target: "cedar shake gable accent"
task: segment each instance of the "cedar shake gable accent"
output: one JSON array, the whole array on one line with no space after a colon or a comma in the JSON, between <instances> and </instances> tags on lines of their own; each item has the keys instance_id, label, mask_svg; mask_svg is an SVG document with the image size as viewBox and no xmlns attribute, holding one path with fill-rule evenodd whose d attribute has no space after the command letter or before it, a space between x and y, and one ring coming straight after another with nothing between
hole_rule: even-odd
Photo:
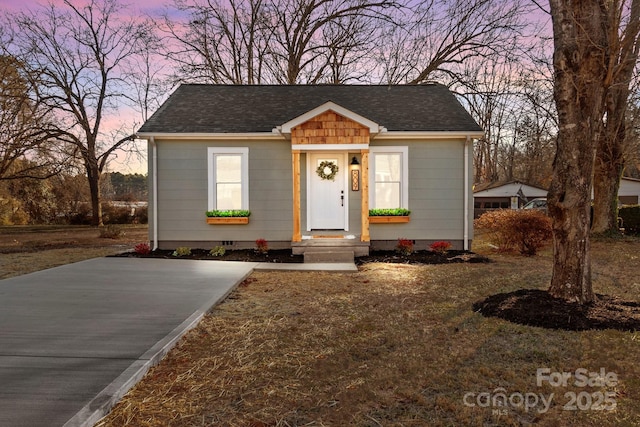
<instances>
[{"instance_id":1,"label":"cedar shake gable accent","mask_svg":"<svg viewBox=\"0 0 640 427\"><path fill-rule=\"evenodd\" d=\"M293 145L300 144L369 144L370 133L368 128L333 111L329 110L299 125L292 128L291 139Z\"/></svg>"},{"instance_id":2,"label":"cedar shake gable accent","mask_svg":"<svg viewBox=\"0 0 640 427\"><path fill-rule=\"evenodd\" d=\"M271 133L273 128L289 121L328 102L332 102L344 108L383 126L389 131L400 131L415 132L426 131L481 132L482 130L449 90L441 84L409 85L211 85L186 84L180 86L148 120L140 129L139 133L251 133L258 132Z\"/></svg>"}]
</instances>

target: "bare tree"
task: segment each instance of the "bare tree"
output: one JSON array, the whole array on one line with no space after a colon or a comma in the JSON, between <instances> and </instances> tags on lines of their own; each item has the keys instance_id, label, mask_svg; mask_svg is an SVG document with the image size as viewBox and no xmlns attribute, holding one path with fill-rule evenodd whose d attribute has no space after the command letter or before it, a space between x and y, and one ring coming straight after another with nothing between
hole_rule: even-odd
<instances>
[{"instance_id":1,"label":"bare tree","mask_svg":"<svg viewBox=\"0 0 640 427\"><path fill-rule=\"evenodd\" d=\"M314 83L322 82L323 71L331 64L327 60L332 56L324 54L330 46L327 41L336 42L335 38L324 38L322 33L331 31L333 24L349 22L349 26L343 26L342 40L353 40L360 39L360 43L342 44L342 51L347 46L353 49L362 45L362 38L358 33L364 26L373 25L369 20L380 23L392 20L387 12L395 10L401 5L394 0L345 0L341 1L331 0L302 0L294 2L283 0L270 0L278 29L273 36L274 41L271 51L272 59L269 63L275 67L272 72L276 81L283 84Z\"/></svg>"},{"instance_id":2,"label":"bare tree","mask_svg":"<svg viewBox=\"0 0 640 427\"><path fill-rule=\"evenodd\" d=\"M299 0L294 2L286 0L174 0L174 6L189 17L187 22L180 22L165 16L165 25L173 40L177 42L168 56L179 64L178 74L188 79L219 84L252 84L271 83L290 84L344 81L353 77L348 73L358 69L354 65L362 56L362 52L371 49L374 38L370 37L377 29L374 24L389 17L384 12L398 6L394 0Z\"/></svg>"},{"instance_id":3,"label":"bare tree","mask_svg":"<svg viewBox=\"0 0 640 427\"><path fill-rule=\"evenodd\" d=\"M271 38L272 25L269 21L269 11L264 0L197 0L191 1L175 0L174 7L189 18L187 22L179 22L165 14L165 26L173 42L167 56L177 64L179 75L193 80L219 84L259 84L265 82L265 58Z\"/></svg>"},{"instance_id":4,"label":"bare tree","mask_svg":"<svg viewBox=\"0 0 640 427\"><path fill-rule=\"evenodd\" d=\"M92 0L82 6L70 0L64 0L63 5L55 5L51 3L32 12L23 12L11 17L15 24L14 45L16 52L30 68L36 71L41 82L41 100L55 112L59 141L67 145L81 160L87 176L90 190L94 225L102 225L100 177L111 155L118 149L134 139L133 133L116 140L110 140L102 131L109 114L118 110L122 105L130 102L129 89L131 85L128 70L151 33L148 24L139 19L125 17L128 11L116 0Z\"/></svg>"},{"instance_id":5,"label":"bare tree","mask_svg":"<svg viewBox=\"0 0 640 427\"><path fill-rule=\"evenodd\" d=\"M311 81L334 84L344 84L350 82L369 82L375 63L369 59L374 44L383 42L380 39L381 34L378 20L370 19L365 19L360 15L352 15L329 22L322 31L322 43L326 47L322 51L319 63L323 65L317 70L310 70L303 77L303 81Z\"/></svg>"},{"instance_id":6,"label":"bare tree","mask_svg":"<svg viewBox=\"0 0 640 427\"><path fill-rule=\"evenodd\" d=\"M639 69L633 79L634 83L632 93L629 100L628 115L628 122L626 127L627 133L627 142L625 145L625 151L624 155L625 161L625 176L640 179L640 76Z\"/></svg>"},{"instance_id":7,"label":"bare tree","mask_svg":"<svg viewBox=\"0 0 640 427\"><path fill-rule=\"evenodd\" d=\"M33 76L26 74L24 64L15 57L7 55L0 55L0 180L31 178L47 178L57 173L64 160L58 157L58 153L52 140L56 134L55 130L50 129L51 123L50 109L37 98L37 88L34 84Z\"/></svg>"},{"instance_id":8,"label":"bare tree","mask_svg":"<svg viewBox=\"0 0 640 427\"><path fill-rule=\"evenodd\" d=\"M528 10L526 4L518 0L511 2L496 0L431 0L418 3L404 25L391 28L377 54L382 70L380 71L382 80L390 84L407 83L415 84L431 80L443 75L456 74L456 66L475 59L482 59L494 52L504 53L507 46L511 46L515 37L525 28L524 14Z\"/></svg>"},{"instance_id":9,"label":"bare tree","mask_svg":"<svg viewBox=\"0 0 640 427\"><path fill-rule=\"evenodd\" d=\"M609 25L607 3L597 0L550 0L554 37L554 96L558 113L559 132L551 185L548 195L549 213L552 219L554 240L554 256L552 277L549 291L553 296L584 304L593 300L590 254L590 207L593 169L595 150L602 121L605 79L608 47L607 33Z\"/></svg>"},{"instance_id":10,"label":"bare tree","mask_svg":"<svg viewBox=\"0 0 640 427\"><path fill-rule=\"evenodd\" d=\"M608 42L609 46L607 69L605 107L603 119L603 129L598 142L594 174L594 203L592 233L618 234L618 191L625 164L625 147L628 143L627 119L628 103L630 95L630 86L640 51L640 0L616 0L611 2L607 10L609 22Z\"/></svg>"},{"instance_id":11,"label":"bare tree","mask_svg":"<svg viewBox=\"0 0 640 427\"><path fill-rule=\"evenodd\" d=\"M478 62L466 64L458 73L459 82L456 86L471 114L484 130L485 134L474 145L475 182L493 182L510 178L501 173L501 164L504 146L513 142L514 120L521 116L515 112L522 110L520 95L517 91L515 78L517 77L516 64L495 54L482 63Z\"/></svg>"}]
</instances>

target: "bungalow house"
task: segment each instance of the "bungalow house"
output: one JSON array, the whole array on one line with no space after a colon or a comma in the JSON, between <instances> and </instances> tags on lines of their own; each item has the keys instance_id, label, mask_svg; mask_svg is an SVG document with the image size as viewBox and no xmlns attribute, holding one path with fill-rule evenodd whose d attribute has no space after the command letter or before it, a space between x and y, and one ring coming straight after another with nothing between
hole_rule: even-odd
<instances>
[{"instance_id":1,"label":"bungalow house","mask_svg":"<svg viewBox=\"0 0 640 427\"><path fill-rule=\"evenodd\" d=\"M149 163L149 219L150 239L154 247L169 249L181 246L204 249L220 245L230 248L253 248L257 239L267 239L270 248L292 248L294 253L316 250L348 249L357 255L367 254L370 248L394 248L399 237L415 240L415 249L426 249L432 242L447 240L457 249L469 248L473 236L472 141L482 135L482 130L445 86L437 84L394 86L300 85L290 86L190 85L181 85L140 129L137 136L148 141ZM242 220L206 218L206 211L250 210L250 217ZM410 210L410 216L398 217L369 217L370 209L401 208Z\"/></svg>"}]
</instances>

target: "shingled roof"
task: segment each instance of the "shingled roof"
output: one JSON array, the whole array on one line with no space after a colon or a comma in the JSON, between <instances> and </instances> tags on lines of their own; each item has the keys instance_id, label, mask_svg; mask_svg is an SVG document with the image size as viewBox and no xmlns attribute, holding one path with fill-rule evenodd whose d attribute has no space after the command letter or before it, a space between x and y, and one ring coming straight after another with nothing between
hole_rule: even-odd
<instances>
[{"instance_id":1,"label":"shingled roof","mask_svg":"<svg viewBox=\"0 0 640 427\"><path fill-rule=\"evenodd\" d=\"M273 128L289 121L325 103L330 101L371 120L391 131L442 131L477 132L482 130L447 88L439 84L382 86L374 85L208 85L186 84L180 86L140 129L138 133L238 133L271 132Z\"/></svg>"}]
</instances>

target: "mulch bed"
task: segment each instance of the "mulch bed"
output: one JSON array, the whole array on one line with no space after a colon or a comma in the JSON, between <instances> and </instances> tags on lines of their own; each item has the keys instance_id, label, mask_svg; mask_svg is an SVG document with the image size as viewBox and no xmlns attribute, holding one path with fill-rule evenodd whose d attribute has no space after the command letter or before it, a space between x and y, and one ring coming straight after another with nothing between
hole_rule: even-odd
<instances>
[{"instance_id":1,"label":"mulch bed","mask_svg":"<svg viewBox=\"0 0 640 427\"><path fill-rule=\"evenodd\" d=\"M214 256L210 255L208 250L200 249L191 249L191 255L181 256L173 256L173 250L156 250L147 255L143 255L131 252L122 253L116 256L125 257L152 258L175 259L207 260L228 261L261 262L286 263L303 263L303 255L292 255L291 249L270 250L265 254L260 253L253 249L239 250L227 250L223 256Z\"/></svg>"},{"instance_id":2,"label":"mulch bed","mask_svg":"<svg viewBox=\"0 0 640 427\"><path fill-rule=\"evenodd\" d=\"M640 303L624 301L617 298L605 295L597 294L594 302L587 305L572 303L552 296L544 290L525 289L512 292L492 295L473 304L473 310L480 313L486 317L497 317L514 323L539 327L574 331L612 329L626 331L640 331Z\"/></svg>"},{"instance_id":3,"label":"mulch bed","mask_svg":"<svg viewBox=\"0 0 640 427\"><path fill-rule=\"evenodd\" d=\"M131 252L122 253L115 256L127 257L205 260L260 262L285 263L304 263L303 255L292 255L291 249L270 250L265 255L252 249L240 250L227 250L223 256L211 256L208 250L198 249L192 249L191 255L177 257L173 255L173 250L157 250L147 255L142 255ZM474 263L491 262L488 258L470 252L460 251L449 251L444 254L428 251L419 251L406 255L393 251L373 251L369 256L357 257L355 261L357 265L379 262L384 263L423 264L440 264L469 262Z\"/></svg>"}]
</instances>

